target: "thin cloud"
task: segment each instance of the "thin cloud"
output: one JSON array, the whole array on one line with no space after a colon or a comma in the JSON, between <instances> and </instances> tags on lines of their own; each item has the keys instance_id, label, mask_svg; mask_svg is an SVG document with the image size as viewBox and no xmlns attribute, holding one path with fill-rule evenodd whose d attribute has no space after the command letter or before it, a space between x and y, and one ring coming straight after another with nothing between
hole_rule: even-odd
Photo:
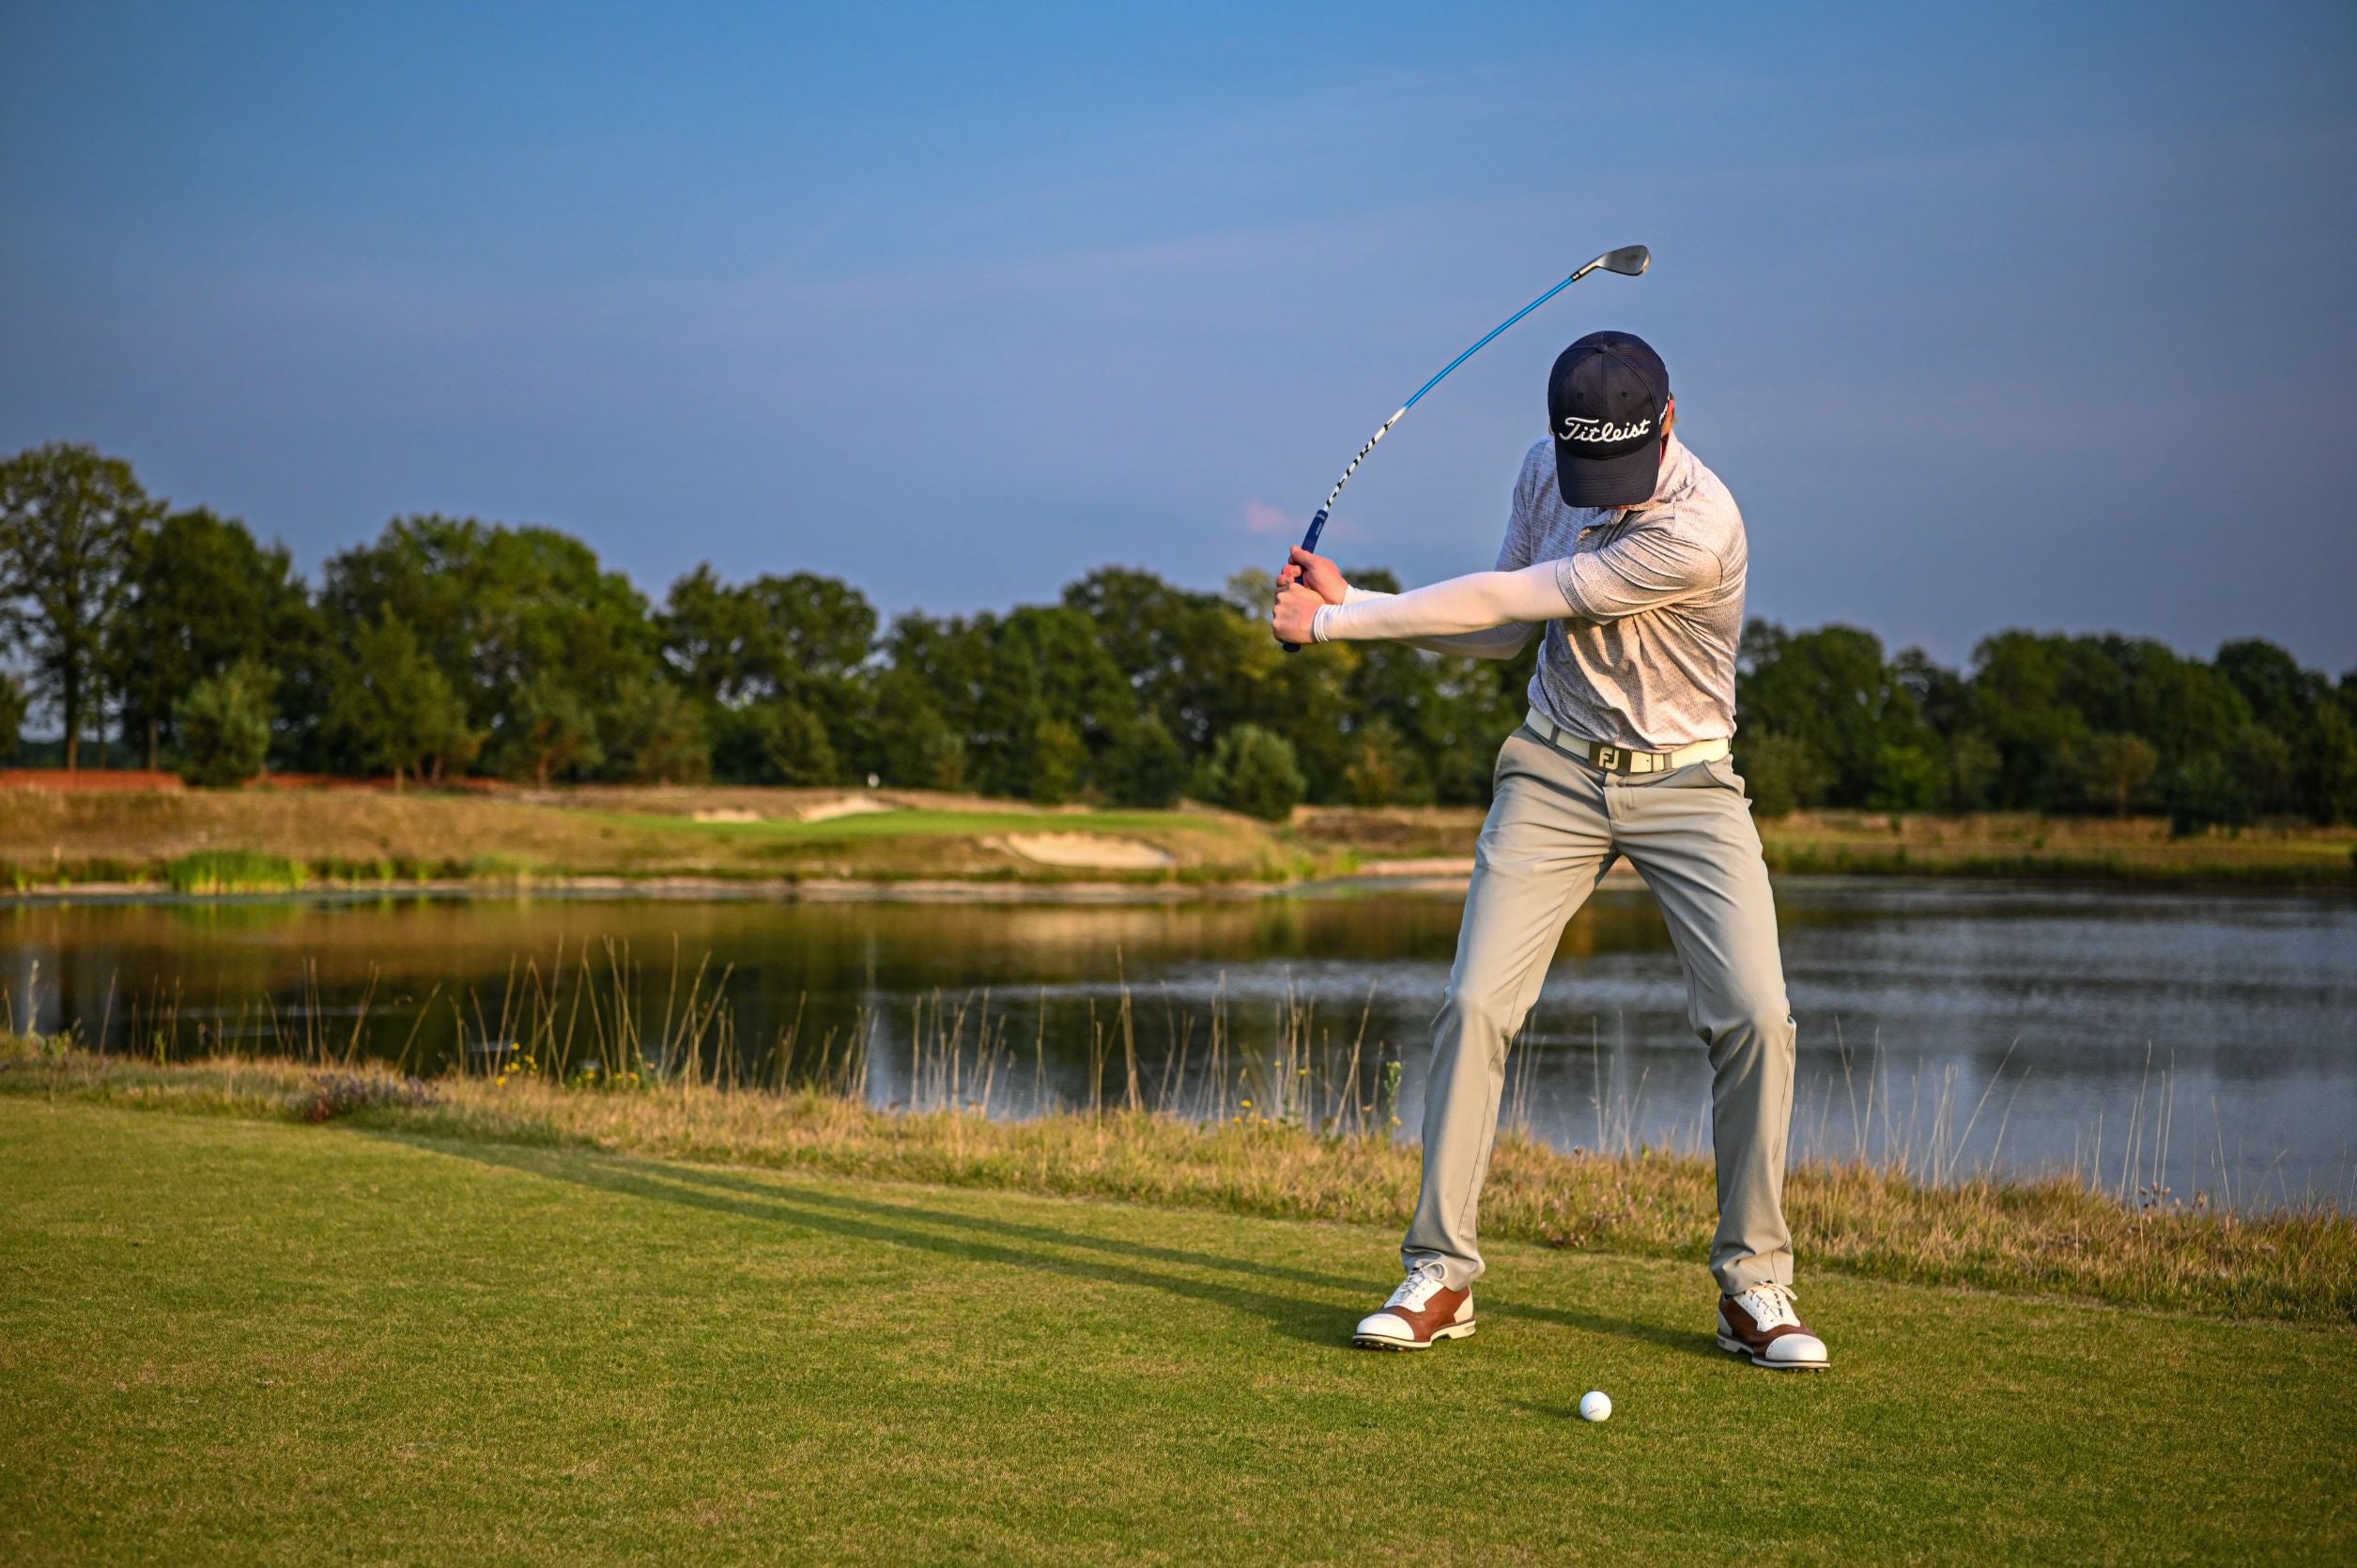
<instances>
[{"instance_id":1,"label":"thin cloud","mask_svg":"<svg viewBox=\"0 0 2357 1568\"><path fill-rule=\"evenodd\" d=\"M1243 524L1247 531L1256 534L1271 534L1290 532L1297 527L1290 514L1280 508L1256 499L1245 500L1241 509Z\"/></svg>"}]
</instances>

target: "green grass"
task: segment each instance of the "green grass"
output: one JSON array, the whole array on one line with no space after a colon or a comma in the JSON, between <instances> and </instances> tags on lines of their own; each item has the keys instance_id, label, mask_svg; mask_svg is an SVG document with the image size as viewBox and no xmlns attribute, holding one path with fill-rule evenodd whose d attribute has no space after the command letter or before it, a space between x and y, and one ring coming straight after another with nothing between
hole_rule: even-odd
<instances>
[{"instance_id":1,"label":"green grass","mask_svg":"<svg viewBox=\"0 0 2357 1568\"><path fill-rule=\"evenodd\" d=\"M248 850L207 850L174 858L164 868L164 882L176 894L212 895L299 891L309 878L304 865L281 855Z\"/></svg>"},{"instance_id":2,"label":"green grass","mask_svg":"<svg viewBox=\"0 0 2357 1568\"><path fill-rule=\"evenodd\" d=\"M594 878L633 882L675 878L787 884L809 880L1071 883L1267 884L1331 874L1348 866L1348 853L1302 846L1264 822L1210 811L1054 811L922 792L886 792L896 810L804 823L795 815L845 791L597 788L538 794L450 795L427 792L268 791L70 794L10 791L0 809L0 889L68 888L100 883L169 887L177 892L285 891L290 873L315 885L431 879L499 886ZM1169 867L1132 870L1042 864L1010 849L1006 838L1019 832L1111 835L1147 840L1169 857ZM698 810L756 811L762 821L697 822Z\"/></svg>"},{"instance_id":3,"label":"green grass","mask_svg":"<svg viewBox=\"0 0 2357 1568\"><path fill-rule=\"evenodd\" d=\"M1259 1217L1404 1225L1417 1189L1419 1153L1389 1136L1378 1114L1319 1120L1305 1107L1229 1106L1213 1115L1108 1110L1000 1121L951 1109L879 1111L859 1099L857 1058L839 1055L803 1088L726 1089L681 1075L630 1078L634 1093L564 1081L598 1056L565 1068L546 1035L478 1070L420 1083L376 1067L309 1068L291 1060L217 1057L169 1063L77 1050L69 1037L0 1041L0 1096L284 1119L368 1112L375 1129L410 1136L595 1148L609 1153L1220 1210ZM1785 1203L1810 1267L1901 1283L2048 1294L2129 1306L2349 1327L2357 1322L2357 1219L2328 1206L2240 1213L2198 1203L2130 1201L2067 1175L2002 1177L1965 1171L1937 1181L1857 1157L1805 1161L1790 1174ZM1709 1159L1674 1151L1562 1152L1510 1130L1498 1140L1483 1203L1484 1235L1570 1249L1681 1259L1703 1255L1717 1218ZM912 1069L917 1083L947 1088L947 1066L933 1058Z\"/></svg>"},{"instance_id":4,"label":"green grass","mask_svg":"<svg viewBox=\"0 0 2357 1568\"><path fill-rule=\"evenodd\" d=\"M1341 1337L1394 1269L1392 1230L676 1164L597 1153L8 1098L0 1115L0 1560L1031 1560L1192 1561L2346 1560L2357 1540L2347 1500L2357 1484L2357 1335L1835 1278L1805 1281L1803 1303L1838 1359L1828 1376L1785 1378L1738 1366L1707 1343L1708 1280L1695 1265L1499 1244L1476 1339L1415 1358L1353 1353ZM1602 1427L1570 1418L1585 1388L1610 1390L1619 1411Z\"/></svg>"}]
</instances>

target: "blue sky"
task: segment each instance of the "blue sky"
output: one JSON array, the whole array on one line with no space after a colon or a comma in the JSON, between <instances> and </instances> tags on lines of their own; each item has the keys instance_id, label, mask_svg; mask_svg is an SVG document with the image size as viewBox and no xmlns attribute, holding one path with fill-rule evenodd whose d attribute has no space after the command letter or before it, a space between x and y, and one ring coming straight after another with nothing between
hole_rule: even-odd
<instances>
[{"instance_id":1,"label":"blue sky","mask_svg":"<svg viewBox=\"0 0 2357 1568\"><path fill-rule=\"evenodd\" d=\"M1811 9L1530 7L131 7L25 3L0 12L0 449L70 438L131 457L152 490L240 515L307 566L413 510L553 524L583 536L653 594L707 558L730 576L808 568L850 577L886 607L955 611L1044 597L1097 563L1133 562L1200 586L1269 564L1372 427L1462 346L1598 249L1650 243L1652 276L1590 278L1487 348L1416 410L1354 480L1329 536L1336 554L1421 580L1488 564L1519 455L1544 430L1544 371L1564 341L1605 324L1644 332L1671 363L1686 435L1742 500L1752 537L1751 610L1800 625L1846 619L1955 661L1999 626L2136 631L2205 653L2228 636L2269 635L2333 672L2357 666L2357 516L2347 433L2356 424L2357 14L2345 5Z\"/></svg>"}]
</instances>

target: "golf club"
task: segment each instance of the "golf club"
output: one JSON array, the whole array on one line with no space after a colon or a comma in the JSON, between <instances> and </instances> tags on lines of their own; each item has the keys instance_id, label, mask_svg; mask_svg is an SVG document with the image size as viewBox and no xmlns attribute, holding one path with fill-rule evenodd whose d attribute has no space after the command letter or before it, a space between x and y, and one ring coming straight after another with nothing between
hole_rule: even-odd
<instances>
[{"instance_id":1,"label":"golf club","mask_svg":"<svg viewBox=\"0 0 2357 1568\"><path fill-rule=\"evenodd\" d=\"M1300 547L1314 553L1334 503L1352 474L1386 433L1434 387L1476 352L1564 288L1599 269L1632 277L1645 272L1651 260L1647 246L1634 245L1609 251L1585 264L1487 333L1420 387L1377 431L1351 460L1311 521ZM1287 653L1299 652L1299 645L1288 641L1283 644Z\"/></svg>"}]
</instances>

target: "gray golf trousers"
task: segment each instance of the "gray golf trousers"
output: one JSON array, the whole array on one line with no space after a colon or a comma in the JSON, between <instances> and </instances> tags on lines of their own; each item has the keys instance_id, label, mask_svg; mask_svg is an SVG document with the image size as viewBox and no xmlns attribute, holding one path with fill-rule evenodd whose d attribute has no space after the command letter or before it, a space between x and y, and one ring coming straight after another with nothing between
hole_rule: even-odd
<instances>
[{"instance_id":1,"label":"gray golf trousers","mask_svg":"<svg viewBox=\"0 0 2357 1568\"><path fill-rule=\"evenodd\" d=\"M1719 1222L1708 1263L1724 1292L1792 1280L1791 1240L1781 1204L1793 1098L1796 1031L1788 1008L1770 884L1742 782L1725 759L1645 776L1605 774L1522 729L1503 744L1444 1005L1436 1021L1425 1105L1422 1191L1401 1253L1408 1268L1437 1259L1451 1288L1466 1286L1484 1270L1476 1238L1476 1210L1496 1132L1508 1044L1534 1001L1565 925L1617 857L1625 855L1659 899L1687 980L1688 1022L1709 1050Z\"/></svg>"}]
</instances>

